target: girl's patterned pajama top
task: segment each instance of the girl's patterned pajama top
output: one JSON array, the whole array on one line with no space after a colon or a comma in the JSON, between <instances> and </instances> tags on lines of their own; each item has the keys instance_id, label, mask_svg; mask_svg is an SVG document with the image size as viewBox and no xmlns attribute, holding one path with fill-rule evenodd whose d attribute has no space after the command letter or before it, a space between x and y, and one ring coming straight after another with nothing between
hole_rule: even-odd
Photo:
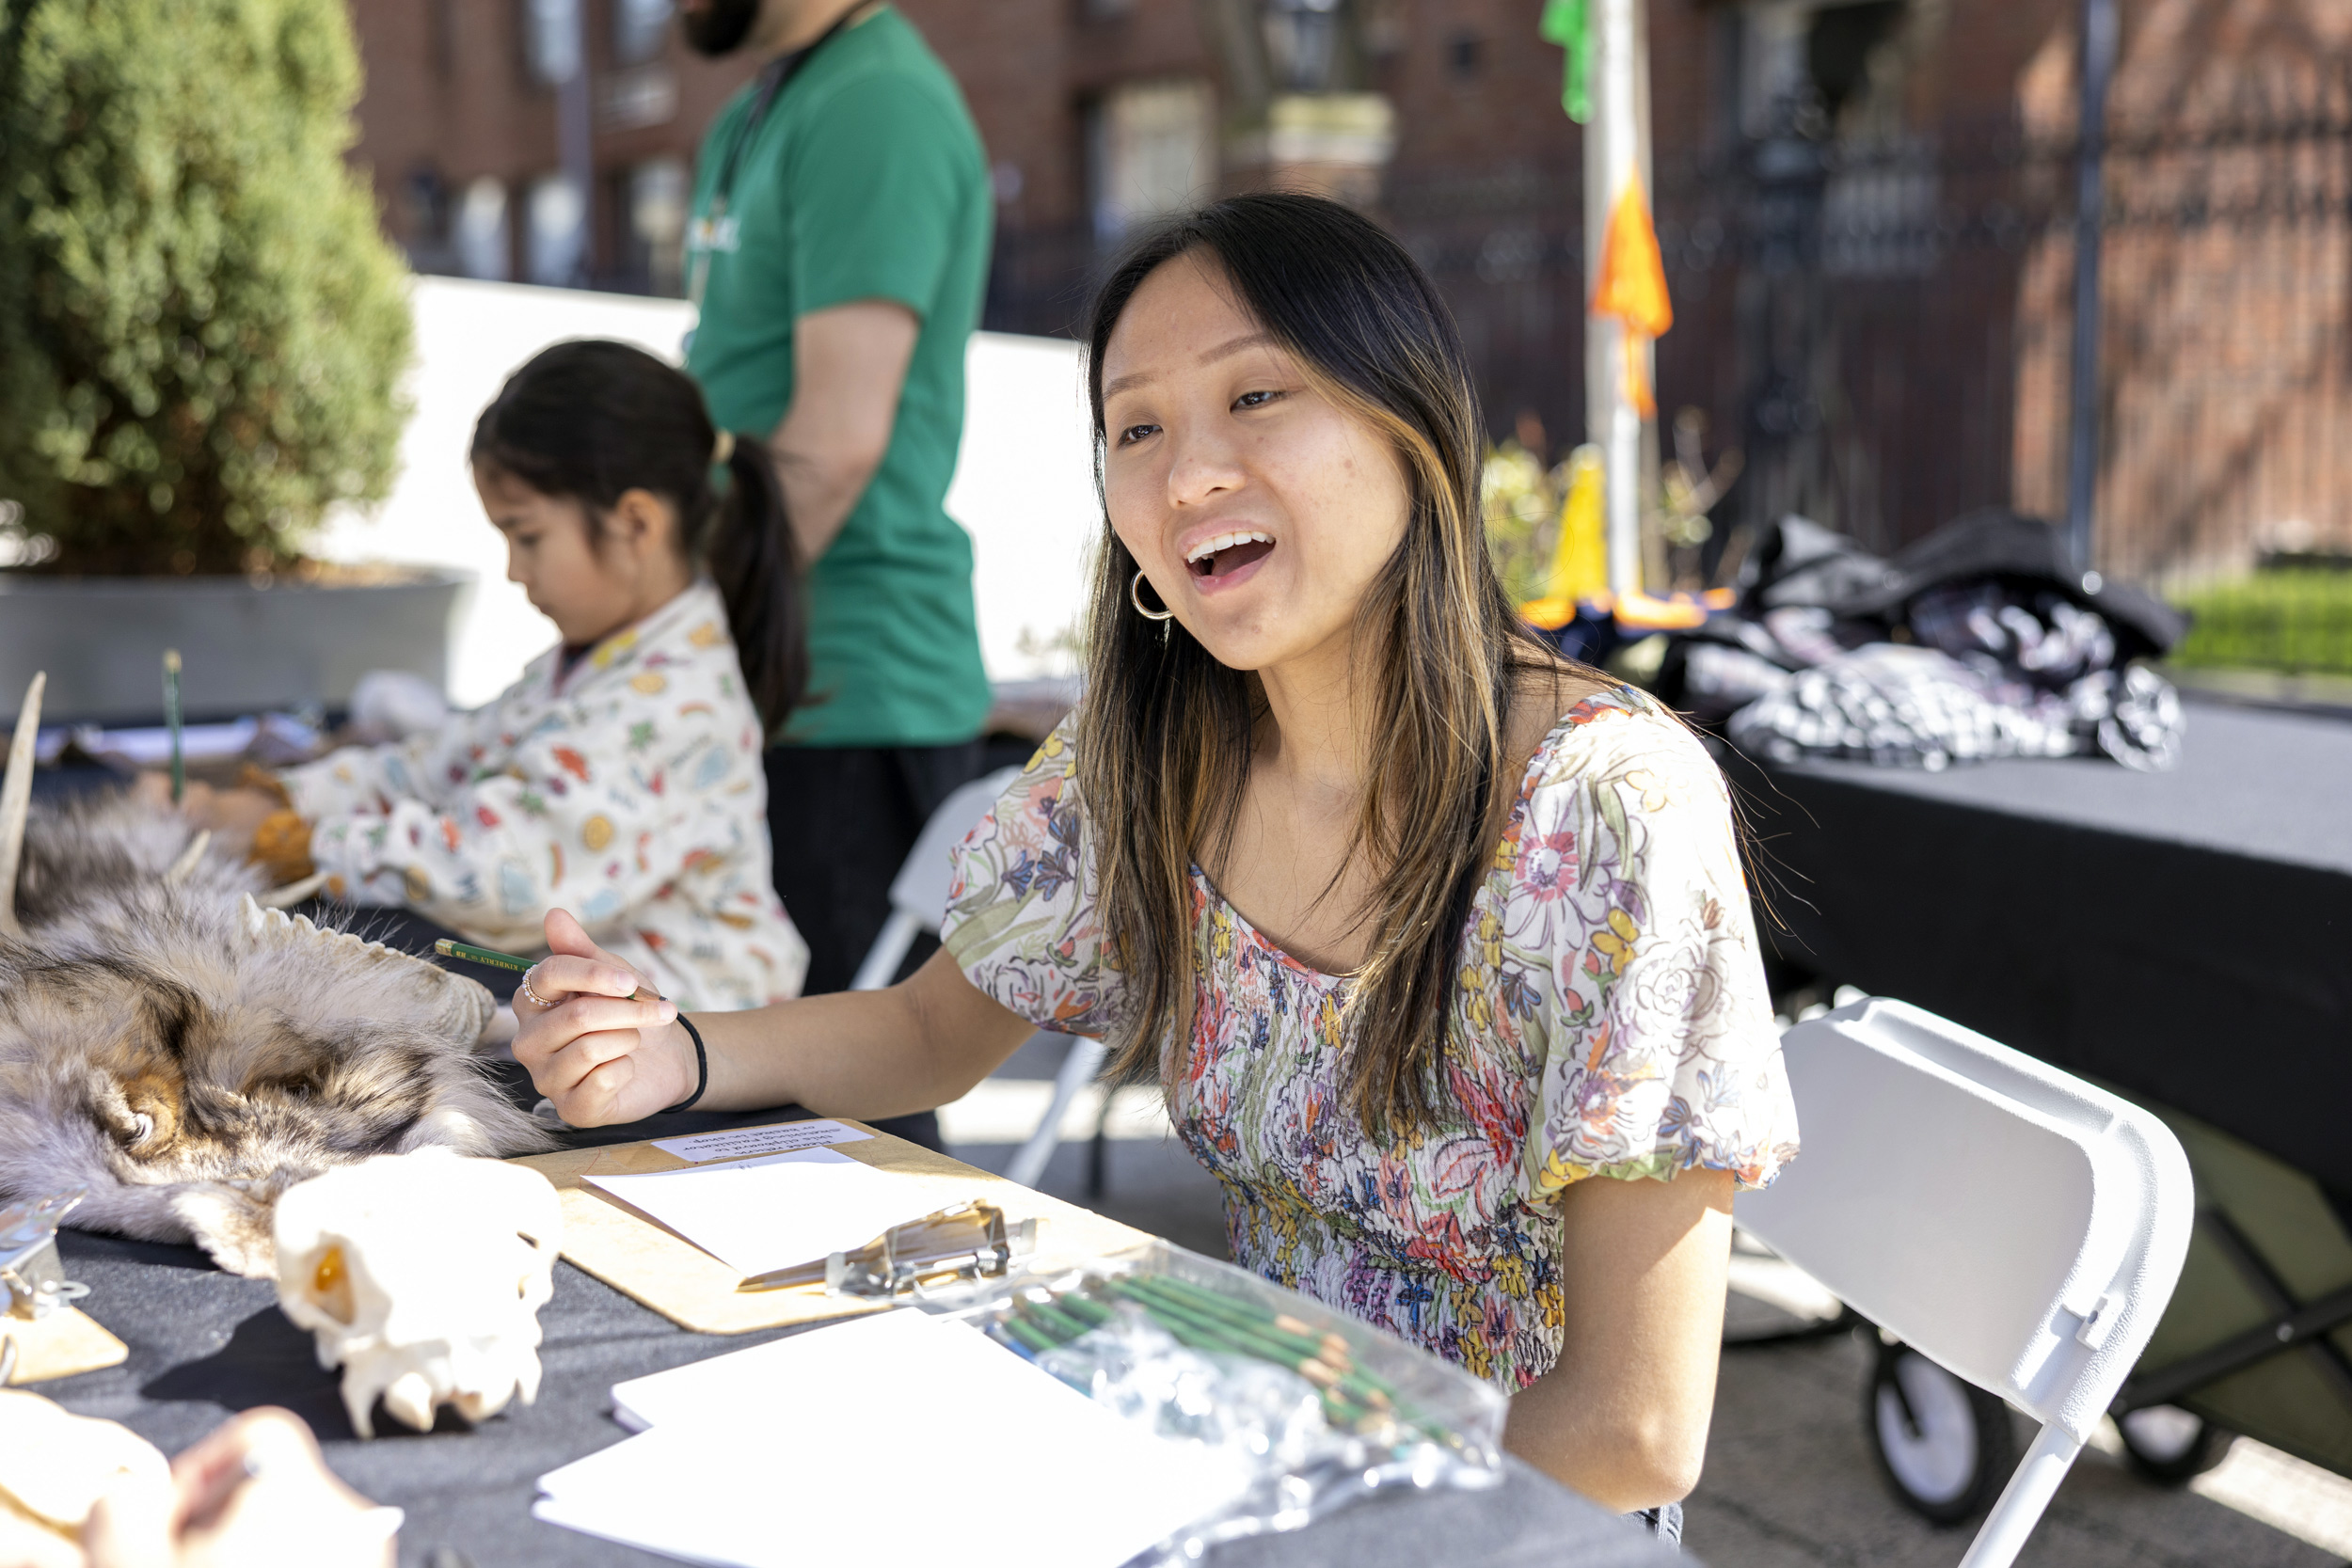
<instances>
[{"instance_id":1,"label":"girl's patterned pajama top","mask_svg":"<svg viewBox=\"0 0 2352 1568\"><path fill-rule=\"evenodd\" d=\"M705 579L640 623L610 636L564 671L560 649L533 660L520 681L485 707L403 744L342 750L281 775L293 806L311 825L310 855L333 896L366 905L406 905L491 947L544 952L543 917L553 907L572 911L600 945L631 962L684 1008L739 1009L798 995L808 953L772 889L760 721L745 691L720 595Z\"/></svg>"},{"instance_id":2,"label":"girl's patterned pajama top","mask_svg":"<svg viewBox=\"0 0 2352 1568\"><path fill-rule=\"evenodd\" d=\"M1797 1131L1722 776L1693 736L1633 689L1587 699L1559 721L1534 756L1462 937L1458 988L1436 1125L1403 1136L1371 1137L1342 1099L1347 980L1302 966L1256 931L1197 869L1192 877L1197 979L1189 1051L1161 1050L1177 1132L1221 1185L1235 1261L1432 1350L1510 1390L1552 1366L1564 1337L1561 1190L1589 1177L1668 1179L1689 1167L1728 1170L1742 1187L1763 1186L1796 1151ZM1090 832L1077 788L1073 724L1065 723L961 847L945 942L972 982L1003 1006L1048 1030L1115 1036L1126 1004L1098 929Z\"/></svg>"}]
</instances>

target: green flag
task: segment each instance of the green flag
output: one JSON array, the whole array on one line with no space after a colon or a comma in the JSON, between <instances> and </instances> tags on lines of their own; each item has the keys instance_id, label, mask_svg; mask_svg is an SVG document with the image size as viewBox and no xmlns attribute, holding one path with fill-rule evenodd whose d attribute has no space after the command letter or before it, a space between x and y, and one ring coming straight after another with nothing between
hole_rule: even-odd
<instances>
[{"instance_id":1,"label":"green flag","mask_svg":"<svg viewBox=\"0 0 2352 1568\"><path fill-rule=\"evenodd\" d=\"M1565 51L1562 103L1567 115L1578 124L1589 123L1592 113L1590 84L1591 53L1591 0L1546 0L1539 25L1540 37Z\"/></svg>"}]
</instances>

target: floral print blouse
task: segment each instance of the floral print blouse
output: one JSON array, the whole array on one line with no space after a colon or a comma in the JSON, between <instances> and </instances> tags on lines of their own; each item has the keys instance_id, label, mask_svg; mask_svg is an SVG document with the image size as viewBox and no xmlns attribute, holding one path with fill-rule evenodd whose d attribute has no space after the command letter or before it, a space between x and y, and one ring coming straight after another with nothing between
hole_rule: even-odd
<instances>
[{"instance_id":1,"label":"floral print blouse","mask_svg":"<svg viewBox=\"0 0 2352 1568\"><path fill-rule=\"evenodd\" d=\"M485 944L525 953L544 952L543 916L559 906L574 913L601 945L630 962L685 1008L742 1009L798 995L808 954L772 889L761 723L744 688L719 593L703 579L638 624L606 638L567 668L558 648L532 662L522 679L484 708L400 744L342 750L280 775L294 809L311 824L310 854L332 895L364 905L407 905Z\"/></svg>"},{"instance_id":2,"label":"floral print blouse","mask_svg":"<svg viewBox=\"0 0 2352 1568\"><path fill-rule=\"evenodd\" d=\"M1191 1040L1168 1099L1179 1135L1223 1188L1230 1246L1237 1262L1426 1347L1509 1390L1526 1385L1558 1359L1564 1330L1559 1191L1589 1177L1667 1179L1688 1167L1730 1170L1743 1188L1765 1185L1797 1150L1796 1126L1721 774L1692 734L1628 687L1584 700L1549 733L1534 755L1465 929L1443 1101L1433 1129L1375 1140L1343 1105L1342 1007L1349 981L1302 966L1256 930L1195 867L1192 878L1197 977ZM973 983L1003 1006L1046 1029L1105 1036L1122 1025L1121 979L1100 942L1085 803L1078 799L1072 724L1064 723L960 848L945 942Z\"/></svg>"}]
</instances>

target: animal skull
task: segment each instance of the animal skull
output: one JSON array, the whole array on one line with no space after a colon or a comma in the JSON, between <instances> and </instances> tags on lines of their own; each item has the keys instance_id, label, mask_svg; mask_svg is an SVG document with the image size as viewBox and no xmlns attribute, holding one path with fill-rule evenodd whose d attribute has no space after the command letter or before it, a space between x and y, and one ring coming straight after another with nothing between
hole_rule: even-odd
<instances>
[{"instance_id":1,"label":"animal skull","mask_svg":"<svg viewBox=\"0 0 2352 1568\"><path fill-rule=\"evenodd\" d=\"M562 1227L556 1191L533 1170L433 1148L344 1165L288 1189L277 1199L274 1227L279 1305L295 1324L314 1331L321 1367L342 1366L342 1398L356 1432L373 1437L372 1410L379 1395L394 1418L417 1431L431 1428L437 1404L451 1403L470 1422L495 1415L514 1394L532 1403L540 1381L538 1307L548 1299Z\"/></svg>"}]
</instances>

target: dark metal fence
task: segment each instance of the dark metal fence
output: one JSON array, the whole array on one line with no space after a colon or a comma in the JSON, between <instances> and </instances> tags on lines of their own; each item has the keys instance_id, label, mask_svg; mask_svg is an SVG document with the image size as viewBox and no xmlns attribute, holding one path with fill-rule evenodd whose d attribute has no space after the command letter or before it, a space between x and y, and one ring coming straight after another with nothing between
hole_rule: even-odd
<instances>
[{"instance_id":1,"label":"dark metal fence","mask_svg":"<svg viewBox=\"0 0 2352 1568\"><path fill-rule=\"evenodd\" d=\"M2069 105L2053 132L2016 121L1867 142L1786 134L1659 166L1655 204L1677 323L1658 347L1661 407L1707 413L1709 449L1741 448L1745 470L1716 515L1729 525L1796 510L1888 550L1978 505L2003 504L2058 519L2065 509L2075 173ZM2226 93L2152 104L2121 98L2111 117L2106 183L2096 561L2107 571L2169 583L2245 568L2265 549L2352 549L2352 61L2307 63L2290 85L2256 71L2232 71ZM1381 214L1442 285L1461 323L1498 435L1533 412L1562 449L1583 429L1581 199L1575 181L1492 171L1391 182ZM1097 251L1089 233L1007 235L991 292L990 325L1025 331L1070 332Z\"/></svg>"},{"instance_id":2,"label":"dark metal fence","mask_svg":"<svg viewBox=\"0 0 2352 1568\"><path fill-rule=\"evenodd\" d=\"M1659 346L1661 404L1708 414L1713 443L1742 448L1746 468L1718 518L1734 523L1795 510L1890 549L1978 505L2004 504L2055 518L2064 514L2073 300L2074 146L2013 125L1868 144L1775 136L1658 169L1656 205L1677 324ZM2097 561L2108 570L2165 581L2243 568L2263 551L2352 546L2352 63L2285 91L2249 73L2227 100L2173 119L2111 119L2103 243ZM1526 408L1563 436L1583 427L1579 194L1572 182L1433 181L1391 190L1388 216L1454 301L1499 429Z\"/></svg>"}]
</instances>

